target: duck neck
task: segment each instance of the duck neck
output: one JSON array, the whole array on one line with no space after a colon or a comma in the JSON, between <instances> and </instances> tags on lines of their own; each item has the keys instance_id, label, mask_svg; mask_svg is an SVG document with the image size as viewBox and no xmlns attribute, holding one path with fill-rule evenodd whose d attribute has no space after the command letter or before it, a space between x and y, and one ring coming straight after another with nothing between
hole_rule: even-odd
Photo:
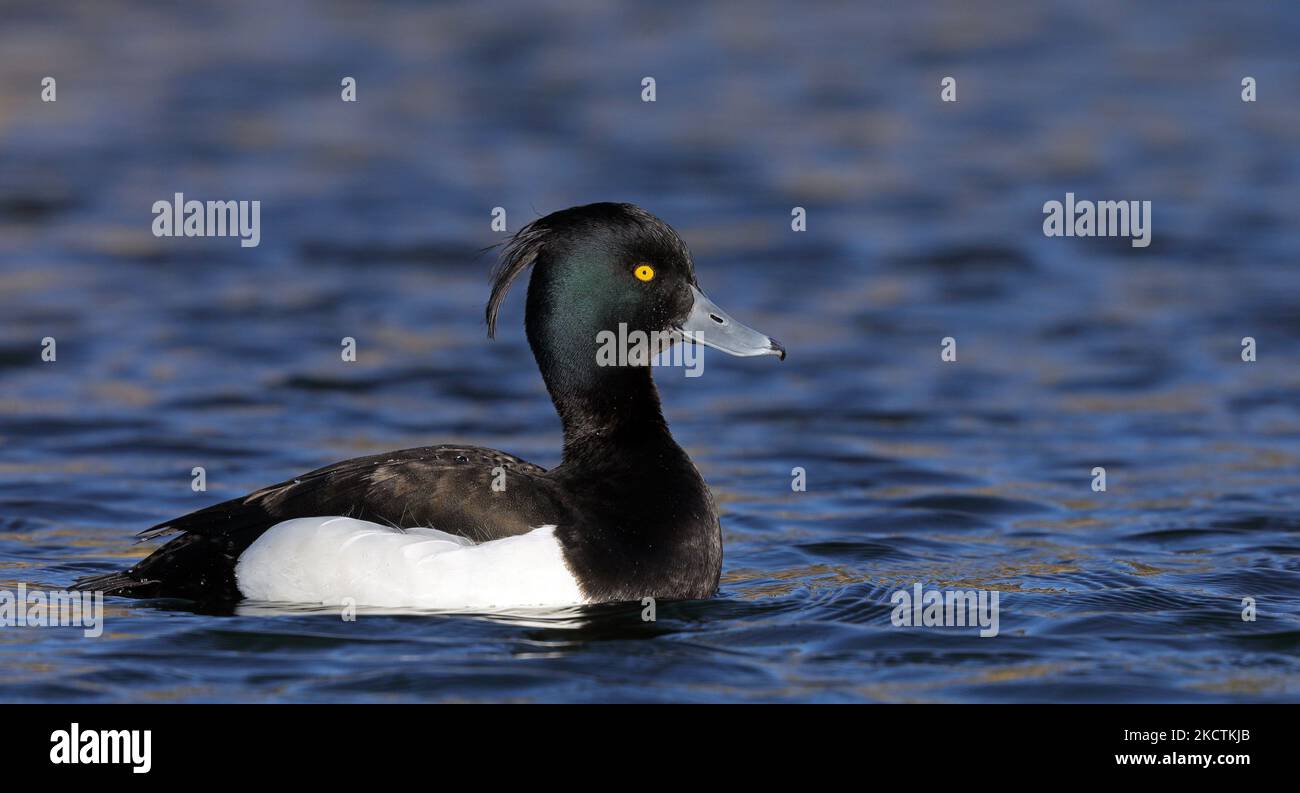
<instances>
[{"instance_id":1,"label":"duck neck","mask_svg":"<svg viewBox=\"0 0 1300 793\"><path fill-rule=\"evenodd\" d=\"M566 463L599 460L607 462L661 450L667 447L676 448L662 413L660 399L648 366L596 366L595 347L583 349L584 345L576 345L558 356L538 356L546 386L561 420L564 434L564 459Z\"/></svg>"},{"instance_id":2,"label":"duck neck","mask_svg":"<svg viewBox=\"0 0 1300 793\"><path fill-rule=\"evenodd\" d=\"M596 358L601 345L595 337L585 338L581 331L570 333L545 326L536 327L529 322L528 337L545 383L562 423L564 435L564 461L565 465L626 465L632 468L648 454L659 456L668 451L680 452L668 429L649 366L601 366Z\"/></svg>"}]
</instances>

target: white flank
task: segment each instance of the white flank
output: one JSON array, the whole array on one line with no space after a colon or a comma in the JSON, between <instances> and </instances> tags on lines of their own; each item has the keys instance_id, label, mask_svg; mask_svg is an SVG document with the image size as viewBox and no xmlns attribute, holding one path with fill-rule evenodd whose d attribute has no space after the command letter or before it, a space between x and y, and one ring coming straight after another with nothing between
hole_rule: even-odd
<instances>
[{"instance_id":1,"label":"white flank","mask_svg":"<svg viewBox=\"0 0 1300 793\"><path fill-rule=\"evenodd\" d=\"M396 529L366 521L342 517L315 517L283 521L263 533L240 557L235 568L239 591L249 600L342 605L441 609L492 608L571 605L586 602L565 562L552 525L542 526L522 535L476 544L465 538L428 528Z\"/></svg>"}]
</instances>

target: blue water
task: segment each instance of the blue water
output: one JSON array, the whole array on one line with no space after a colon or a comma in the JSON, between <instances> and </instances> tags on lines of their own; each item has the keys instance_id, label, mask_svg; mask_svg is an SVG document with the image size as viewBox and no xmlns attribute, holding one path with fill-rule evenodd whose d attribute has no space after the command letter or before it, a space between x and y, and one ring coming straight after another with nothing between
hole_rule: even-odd
<instances>
[{"instance_id":1,"label":"blue water","mask_svg":"<svg viewBox=\"0 0 1300 793\"><path fill-rule=\"evenodd\" d=\"M491 208L505 207L511 231L542 213L595 200L633 200L673 224L693 248L701 284L728 312L786 343L788 361L707 358L704 377L659 372L667 416L717 494L727 544L722 589L714 600L661 605L652 624L632 605L529 617L364 613L352 623L327 610L246 607L233 614L200 614L183 603L110 600L101 639L71 629L0 628L0 701L662 700L666 701L1300 701L1300 100L1300 15L1292 4L1130 3L859 5L665 3L603 10L561 4L227 3L208 9L79 3L5 8L0 47L0 585L65 587L77 576L124 567L150 549L132 541L139 528L342 458L444 441L498 447L548 466L558 462L559 427L523 339L520 295L509 302L498 341L484 338ZM179 191L191 198L261 200L262 243L152 237L150 205ZM1077 197L1153 201L1153 243L1042 236L1042 203ZM999 592L1001 632L892 626L890 594L917 584ZM358 103L338 100L343 75L358 79ZM937 101L944 75L958 79L958 102ZM57 103L38 100L42 76L57 76ZM341 337L358 339L358 362L340 361ZM1257 78L1258 102L1240 101L1242 76ZM807 232L789 230L793 206L808 209ZM207 468L208 492L190 490L192 467ZM957 339L957 362L940 361L940 339ZM39 361L43 337L57 339L57 362ZM1258 361L1241 361L1241 337L1257 339ZM657 102L641 102L642 77L656 77ZM807 492L791 490L792 468L806 469ZM1107 468L1107 491L1092 490L1095 466ZM1255 598L1258 618L1242 620L1242 598Z\"/></svg>"}]
</instances>

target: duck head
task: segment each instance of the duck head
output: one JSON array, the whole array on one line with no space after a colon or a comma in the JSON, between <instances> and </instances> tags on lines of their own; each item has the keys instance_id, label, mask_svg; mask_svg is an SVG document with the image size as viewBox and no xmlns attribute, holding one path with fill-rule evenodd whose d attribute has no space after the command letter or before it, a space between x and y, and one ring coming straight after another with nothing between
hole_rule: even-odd
<instances>
[{"instance_id":1,"label":"duck head","mask_svg":"<svg viewBox=\"0 0 1300 793\"><path fill-rule=\"evenodd\" d=\"M736 356L786 355L781 343L733 319L702 292L696 279L692 257L685 244L670 226L635 205L619 203L596 203L555 212L527 225L508 243L497 271L486 314L490 337L494 336L498 312L512 282L532 264L534 271L529 288L526 328L534 348L557 333L589 331L590 336L625 325L628 330L677 335Z\"/></svg>"},{"instance_id":2,"label":"duck head","mask_svg":"<svg viewBox=\"0 0 1300 793\"><path fill-rule=\"evenodd\" d=\"M617 333L620 339L638 331L660 342L659 349L685 339L737 356L786 355L781 343L733 319L703 293L698 284L690 251L670 226L637 206L623 203L597 203L559 211L536 220L520 230L506 246L497 269L486 313L489 336L494 336L499 310L510 286L530 265L533 269L527 293L525 324L528 340L568 433L573 418L599 411L599 424L608 424L620 410L625 416L637 400L652 397L654 413L658 416L658 400L650 381L649 360L631 360L626 366L604 366L598 360L601 339Z\"/></svg>"}]
</instances>

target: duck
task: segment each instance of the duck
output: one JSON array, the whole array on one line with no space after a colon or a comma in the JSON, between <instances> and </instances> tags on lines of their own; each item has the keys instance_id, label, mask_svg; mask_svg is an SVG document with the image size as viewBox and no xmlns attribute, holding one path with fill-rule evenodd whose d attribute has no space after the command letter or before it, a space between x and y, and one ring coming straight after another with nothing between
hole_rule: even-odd
<instances>
[{"instance_id":1,"label":"duck","mask_svg":"<svg viewBox=\"0 0 1300 793\"><path fill-rule=\"evenodd\" d=\"M177 598L210 604L249 601L319 605L443 609L497 609L570 606L627 601L706 599L718 592L724 547L717 506L699 470L668 429L649 360L626 355L614 365L600 356L600 340L621 329L746 357L787 355L781 343L737 321L708 298L698 284L691 252L671 226L634 204L603 202L556 211L525 225L502 247L485 312L488 338L495 338L500 309L512 284L531 268L523 319L526 337L564 431L561 462L549 470L500 450L456 445L426 446L349 459L155 525L137 536L167 541L129 569L79 579L74 588L133 598Z\"/></svg>"}]
</instances>

